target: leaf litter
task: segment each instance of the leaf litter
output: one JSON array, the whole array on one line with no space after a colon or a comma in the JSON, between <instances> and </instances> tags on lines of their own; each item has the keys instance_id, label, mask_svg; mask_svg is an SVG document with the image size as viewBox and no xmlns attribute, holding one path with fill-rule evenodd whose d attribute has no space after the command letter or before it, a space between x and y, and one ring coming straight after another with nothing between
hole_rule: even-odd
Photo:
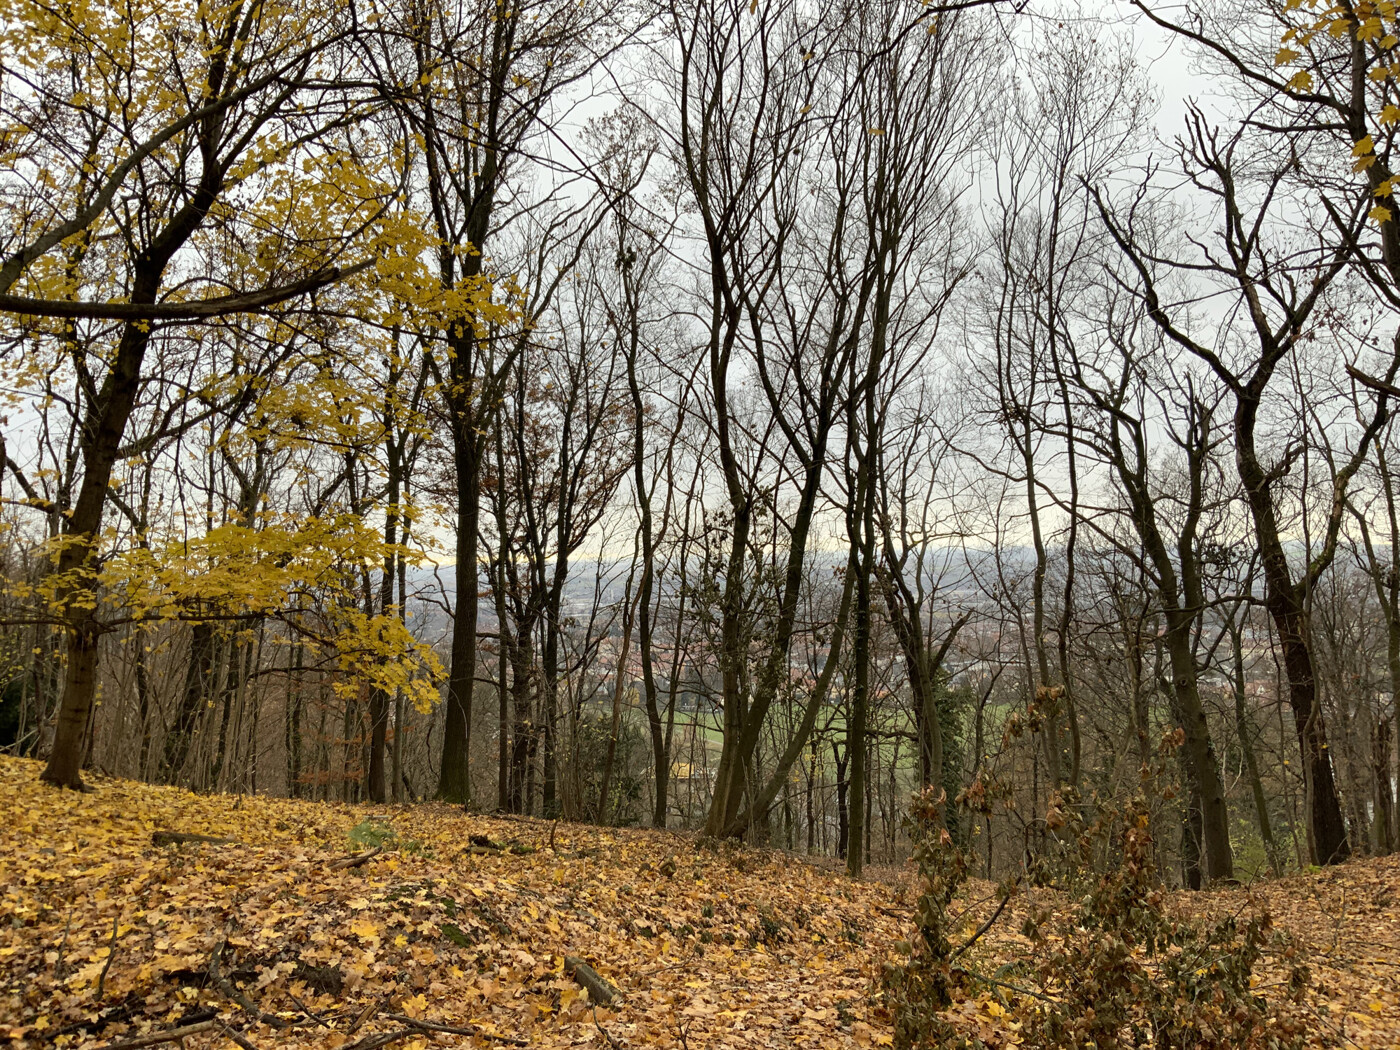
<instances>
[{"instance_id":1,"label":"leaf litter","mask_svg":"<svg viewBox=\"0 0 1400 1050\"><path fill-rule=\"evenodd\" d=\"M892 1043L891 1021L880 1000L880 973L909 944L916 887L908 873L888 870L862 882L788 854L704 842L683 834L474 815L448 805L356 805L258 797L209 796L95 776L93 795L60 792L38 784L38 763L0 756L0 1005L0 1045L88 1048L178 1044L193 1050L231 1045L362 1050L443 1046L630 1047L876 1047ZM1317 983L1307 1005L1316 1017L1315 1045L1400 1047L1400 919L1400 858L1385 858L1238 889L1175 897L1175 907L1213 914L1264 906L1305 945ZM996 1048L1020 1044L1018 1013L1035 1005L1012 977L998 985L970 984L946 1014L960 1029ZM968 969L987 975L1013 971L1028 949L1017 929L1030 900L1018 897L964 958ZM997 905L989 883L973 883L963 904L965 931L977 930ZM152 843L159 830L177 833L169 846ZM1035 890L1037 905L1053 904L1053 891Z\"/></svg>"}]
</instances>

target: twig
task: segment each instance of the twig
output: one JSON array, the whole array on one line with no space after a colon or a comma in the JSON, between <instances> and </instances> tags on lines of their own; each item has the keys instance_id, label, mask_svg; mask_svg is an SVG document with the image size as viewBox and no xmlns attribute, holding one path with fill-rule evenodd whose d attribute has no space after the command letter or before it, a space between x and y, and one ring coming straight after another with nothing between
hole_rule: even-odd
<instances>
[{"instance_id":1,"label":"twig","mask_svg":"<svg viewBox=\"0 0 1400 1050\"><path fill-rule=\"evenodd\" d=\"M368 1035L350 1044L343 1046L340 1050L374 1050L413 1035L420 1030L415 1027L406 1027L389 1032Z\"/></svg>"},{"instance_id":2,"label":"twig","mask_svg":"<svg viewBox=\"0 0 1400 1050\"><path fill-rule=\"evenodd\" d=\"M1042 993L980 974L962 967L951 967L952 971L993 986L1001 987L1019 994L1026 995L1048 1003L1055 1003L1054 999Z\"/></svg>"},{"instance_id":3,"label":"twig","mask_svg":"<svg viewBox=\"0 0 1400 1050\"><path fill-rule=\"evenodd\" d=\"M613 1050L622 1050L622 1046L616 1038L611 1035L603 1026L597 1017L597 1008L595 1003L592 1008L593 1018L599 1031L604 1037Z\"/></svg>"},{"instance_id":4,"label":"twig","mask_svg":"<svg viewBox=\"0 0 1400 1050\"><path fill-rule=\"evenodd\" d=\"M1014 886L1005 894L991 916L980 926L968 940L951 953L949 959L956 959L980 939L985 933L989 931L1001 915L1019 884L1019 878Z\"/></svg>"},{"instance_id":5,"label":"twig","mask_svg":"<svg viewBox=\"0 0 1400 1050\"><path fill-rule=\"evenodd\" d=\"M549 842L549 847L551 851L557 853L557 850L555 844L555 836L559 822L556 819L551 826Z\"/></svg>"},{"instance_id":6,"label":"twig","mask_svg":"<svg viewBox=\"0 0 1400 1050\"><path fill-rule=\"evenodd\" d=\"M211 956L208 972L210 978L218 989L227 997L256 1019L263 1023L279 1030L289 1028L292 1024L272 1014L262 1011L239 989L226 977L221 974L219 963L222 953L227 944L227 929L226 936L216 947Z\"/></svg>"},{"instance_id":7,"label":"twig","mask_svg":"<svg viewBox=\"0 0 1400 1050\"><path fill-rule=\"evenodd\" d=\"M151 834L152 845L158 847L176 844L202 843L209 844L237 844L231 838L199 834L178 832L170 830L155 830Z\"/></svg>"},{"instance_id":8,"label":"twig","mask_svg":"<svg viewBox=\"0 0 1400 1050\"><path fill-rule=\"evenodd\" d=\"M100 973L95 992L95 999L98 1004L103 1000L105 980L113 960L116 946L118 929L118 915L114 914L111 939L107 958Z\"/></svg>"},{"instance_id":9,"label":"twig","mask_svg":"<svg viewBox=\"0 0 1400 1050\"><path fill-rule=\"evenodd\" d=\"M385 1015L386 1019L427 1031L451 1034L480 1037L516 1046L525 1046L530 1045L526 1039L493 1033L475 1025L457 1026L392 1013Z\"/></svg>"},{"instance_id":10,"label":"twig","mask_svg":"<svg viewBox=\"0 0 1400 1050\"><path fill-rule=\"evenodd\" d=\"M381 846L351 857L338 860L327 864L327 870L340 870L358 867L384 852L383 847Z\"/></svg>"},{"instance_id":11,"label":"twig","mask_svg":"<svg viewBox=\"0 0 1400 1050\"><path fill-rule=\"evenodd\" d=\"M119 1042L108 1043L102 1050L136 1050L136 1048L151 1046L163 1043L182 1040L187 1037L208 1031L218 1026L218 1022L211 1020L195 1024L161 1031Z\"/></svg>"},{"instance_id":12,"label":"twig","mask_svg":"<svg viewBox=\"0 0 1400 1050\"><path fill-rule=\"evenodd\" d=\"M54 980L61 982L67 977L67 971L64 958L71 928L72 910L72 902L70 897L64 932L58 950L54 966Z\"/></svg>"},{"instance_id":13,"label":"twig","mask_svg":"<svg viewBox=\"0 0 1400 1050\"><path fill-rule=\"evenodd\" d=\"M256 1046L240 1032L226 1024L219 1034L225 1035L234 1041L243 1050L259 1050Z\"/></svg>"},{"instance_id":14,"label":"twig","mask_svg":"<svg viewBox=\"0 0 1400 1050\"><path fill-rule=\"evenodd\" d=\"M367 1004L349 1028L346 1034L353 1034L357 1031L390 1002L390 996L386 995Z\"/></svg>"},{"instance_id":15,"label":"twig","mask_svg":"<svg viewBox=\"0 0 1400 1050\"><path fill-rule=\"evenodd\" d=\"M330 1027L329 1023L323 1018L311 1010L296 997L288 992L288 998L302 1011L304 1015L323 1027L328 1028Z\"/></svg>"}]
</instances>

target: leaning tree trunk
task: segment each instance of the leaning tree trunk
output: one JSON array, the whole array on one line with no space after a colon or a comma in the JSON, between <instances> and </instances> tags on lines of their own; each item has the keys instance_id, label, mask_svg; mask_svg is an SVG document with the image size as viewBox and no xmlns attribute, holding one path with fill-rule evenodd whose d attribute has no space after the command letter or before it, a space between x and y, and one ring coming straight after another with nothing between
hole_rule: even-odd
<instances>
[{"instance_id":1,"label":"leaning tree trunk","mask_svg":"<svg viewBox=\"0 0 1400 1050\"><path fill-rule=\"evenodd\" d=\"M1200 696L1194 656L1189 640L1194 616L1190 611L1176 610L1167 612L1166 646L1172 674L1172 688L1178 716L1182 724L1187 771L1191 784L1199 828L1198 851L1205 859L1205 876L1210 880L1226 880L1234 878L1233 857L1228 828L1228 806L1203 704Z\"/></svg>"}]
</instances>

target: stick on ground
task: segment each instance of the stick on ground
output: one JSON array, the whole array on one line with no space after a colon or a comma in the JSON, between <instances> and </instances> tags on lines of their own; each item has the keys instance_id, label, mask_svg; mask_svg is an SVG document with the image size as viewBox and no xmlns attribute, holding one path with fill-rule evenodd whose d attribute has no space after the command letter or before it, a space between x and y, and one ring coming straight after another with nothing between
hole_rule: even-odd
<instances>
[{"instance_id":1,"label":"stick on ground","mask_svg":"<svg viewBox=\"0 0 1400 1050\"><path fill-rule=\"evenodd\" d=\"M386 1019L427 1031L478 1037L517 1046L527 1046L529 1040L493 1033L474 1025L466 1026L455 1026L397 1014L385 1014Z\"/></svg>"},{"instance_id":2,"label":"stick on ground","mask_svg":"<svg viewBox=\"0 0 1400 1050\"><path fill-rule=\"evenodd\" d=\"M383 852L383 847L377 847L351 857L341 859L327 864L327 870L339 870L359 867Z\"/></svg>"},{"instance_id":3,"label":"stick on ground","mask_svg":"<svg viewBox=\"0 0 1400 1050\"><path fill-rule=\"evenodd\" d=\"M133 1050L137 1048L157 1045L163 1043L182 1040L187 1037L211 1030L219 1025L217 1021L211 1020L195 1024L161 1031L123 1041L109 1043L101 1050Z\"/></svg>"},{"instance_id":4,"label":"stick on ground","mask_svg":"<svg viewBox=\"0 0 1400 1050\"><path fill-rule=\"evenodd\" d=\"M228 844L236 842L231 838L179 832L170 830L155 830L151 834L152 845L159 847L176 844L200 843L215 844Z\"/></svg>"}]
</instances>

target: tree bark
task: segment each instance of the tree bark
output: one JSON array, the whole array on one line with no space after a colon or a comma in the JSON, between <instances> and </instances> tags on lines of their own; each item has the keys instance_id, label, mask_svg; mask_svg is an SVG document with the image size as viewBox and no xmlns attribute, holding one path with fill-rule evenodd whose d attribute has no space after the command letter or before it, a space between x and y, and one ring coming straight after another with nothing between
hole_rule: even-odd
<instances>
[{"instance_id":1,"label":"tree bark","mask_svg":"<svg viewBox=\"0 0 1400 1050\"><path fill-rule=\"evenodd\" d=\"M438 797L445 801L468 804L471 793L469 762L472 725L472 703L476 663L478 607L477 563L480 471L480 439L473 429L474 416L468 403L456 406L459 414L452 427L457 501L454 616Z\"/></svg>"}]
</instances>

